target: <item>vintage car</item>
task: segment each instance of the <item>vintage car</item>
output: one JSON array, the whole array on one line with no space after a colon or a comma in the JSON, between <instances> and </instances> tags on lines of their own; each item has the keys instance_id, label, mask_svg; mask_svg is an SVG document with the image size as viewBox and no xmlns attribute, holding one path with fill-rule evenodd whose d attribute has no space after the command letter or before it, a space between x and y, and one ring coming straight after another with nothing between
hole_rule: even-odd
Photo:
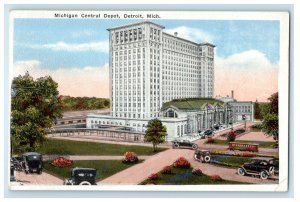
<instances>
[{"instance_id":1,"label":"vintage car","mask_svg":"<svg viewBox=\"0 0 300 202\"><path fill-rule=\"evenodd\" d=\"M80 168L76 167L71 170L71 178L65 180L64 185L96 185L96 182L97 170L93 168Z\"/></svg>"},{"instance_id":2,"label":"vintage car","mask_svg":"<svg viewBox=\"0 0 300 202\"><path fill-rule=\"evenodd\" d=\"M214 131L210 129L206 130L205 130L199 133L199 135L202 139L206 138L205 139L209 137L212 137L214 135Z\"/></svg>"},{"instance_id":3,"label":"vintage car","mask_svg":"<svg viewBox=\"0 0 300 202\"><path fill-rule=\"evenodd\" d=\"M43 166L42 155L36 152L27 152L22 155L22 161L18 163L22 164L21 165L26 174L36 172L39 174L41 174L43 169Z\"/></svg>"},{"instance_id":4,"label":"vintage car","mask_svg":"<svg viewBox=\"0 0 300 202\"><path fill-rule=\"evenodd\" d=\"M264 157L253 157L250 163L246 163L242 166L238 168L238 174L241 175L251 175L260 176L261 179L267 179L274 174L274 158Z\"/></svg>"},{"instance_id":5,"label":"vintage car","mask_svg":"<svg viewBox=\"0 0 300 202\"><path fill-rule=\"evenodd\" d=\"M209 163L211 160L211 156L210 151L206 150L196 150L194 155L194 159L197 161L201 162L202 163Z\"/></svg>"},{"instance_id":6,"label":"vintage car","mask_svg":"<svg viewBox=\"0 0 300 202\"><path fill-rule=\"evenodd\" d=\"M172 144L173 148L191 148L195 150L198 149L198 145L197 144L192 142L188 140L179 139L177 140L172 141Z\"/></svg>"}]
</instances>

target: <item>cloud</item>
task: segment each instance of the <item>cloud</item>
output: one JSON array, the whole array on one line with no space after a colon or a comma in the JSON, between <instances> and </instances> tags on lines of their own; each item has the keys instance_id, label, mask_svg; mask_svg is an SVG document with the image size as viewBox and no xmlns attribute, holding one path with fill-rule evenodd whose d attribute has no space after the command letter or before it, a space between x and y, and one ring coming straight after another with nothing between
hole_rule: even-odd
<instances>
[{"instance_id":1,"label":"cloud","mask_svg":"<svg viewBox=\"0 0 300 202\"><path fill-rule=\"evenodd\" d=\"M273 93L278 91L278 72L279 64L273 64L268 60L264 54L256 50L250 50L244 52L232 55L226 58L223 58L216 56L215 61L215 95L220 95L225 96L230 94L231 90L234 90L235 98L239 100L250 101L254 101L258 98L258 101L267 101L267 98Z\"/></svg>"},{"instance_id":2,"label":"cloud","mask_svg":"<svg viewBox=\"0 0 300 202\"><path fill-rule=\"evenodd\" d=\"M109 42L107 41L102 41L86 43L68 43L61 41L60 42L49 44L42 44L26 45L29 47L35 49L49 49L55 51L62 51L75 52L92 51L106 53L110 52L109 51Z\"/></svg>"},{"instance_id":3,"label":"cloud","mask_svg":"<svg viewBox=\"0 0 300 202\"><path fill-rule=\"evenodd\" d=\"M58 89L61 95L79 96L98 97L109 97L109 68L108 64L98 67L89 67L89 66L82 68L61 68L54 70L43 68L38 60L28 60L26 61L18 61L14 63L13 76L24 75L27 70L30 74L30 75L36 78L48 75L52 77L58 84Z\"/></svg>"},{"instance_id":4,"label":"cloud","mask_svg":"<svg viewBox=\"0 0 300 202\"><path fill-rule=\"evenodd\" d=\"M173 35L175 31L176 32L177 32L179 37L193 41L197 43L206 42L214 43L213 42L213 36L212 36L209 34L200 29L196 28L193 28L184 26L180 26L172 29L166 29L165 32L166 32Z\"/></svg>"}]
</instances>

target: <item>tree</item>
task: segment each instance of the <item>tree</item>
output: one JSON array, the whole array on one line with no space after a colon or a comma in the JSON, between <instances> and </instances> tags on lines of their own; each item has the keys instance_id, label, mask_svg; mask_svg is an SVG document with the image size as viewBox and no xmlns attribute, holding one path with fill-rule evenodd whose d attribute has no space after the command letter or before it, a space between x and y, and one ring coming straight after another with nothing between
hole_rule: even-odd
<instances>
[{"instance_id":1,"label":"tree","mask_svg":"<svg viewBox=\"0 0 300 202\"><path fill-rule=\"evenodd\" d=\"M62 102L61 97L58 96L59 93L57 89L58 85L50 76L42 77L35 80L27 73L23 76L14 77L12 84L11 114L11 135L13 152L18 153L26 151L35 151L45 139L47 129L53 126L57 118L62 118Z\"/></svg>"},{"instance_id":2,"label":"tree","mask_svg":"<svg viewBox=\"0 0 300 202\"><path fill-rule=\"evenodd\" d=\"M263 110L263 114L262 129L265 133L269 135L273 135L278 133L278 92L273 94L267 99L270 101L270 102L267 107Z\"/></svg>"},{"instance_id":3,"label":"tree","mask_svg":"<svg viewBox=\"0 0 300 202\"><path fill-rule=\"evenodd\" d=\"M153 146L153 151L155 152L157 149L157 145L163 143L167 134L166 129L166 127L162 125L162 122L158 119L153 119L148 122L146 133L145 136L145 141L148 142L152 142Z\"/></svg>"}]
</instances>

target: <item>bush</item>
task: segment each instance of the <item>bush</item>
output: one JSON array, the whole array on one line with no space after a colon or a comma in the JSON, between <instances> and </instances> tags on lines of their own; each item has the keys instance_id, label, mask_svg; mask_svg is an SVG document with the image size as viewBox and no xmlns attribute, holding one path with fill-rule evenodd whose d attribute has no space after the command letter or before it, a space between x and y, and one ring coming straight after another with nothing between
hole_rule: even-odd
<instances>
[{"instance_id":1,"label":"bush","mask_svg":"<svg viewBox=\"0 0 300 202\"><path fill-rule=\"evenodd\" d=\"M195 169L193 169L192 172L192 174L197 175L202 175L203 173L201 169L199 168Z\"/></svg>"},{"instance_id":2,"label":"bush","mask_svg":"<svg viewBox=\"0 0 300 202\"><path fill-rule=\"evenodd\" d=\"M208 144L213 144L215 141L213 138L209 137L206 142Z\"/></svg>"},{"instance_id":3,"label":"bush","mask_svg":"<svg viewBox=\"0 0 300 202\"><path fill-rule=\"evenodd\" d=\"M122 161L124 163L136 163L138 160L137 154L133 152L129 152L131 151L127 152L124 154L124 157Z\"/></svg>"},{"instance_id":4,"label":"bush","mask_svg":"<svg viewBox=\"0 0 300 202\"><path fill-rule=\"evenodd\" d=\"M147 178L150 180L157 180L159 177L157 173L153 173Z\"/></svg>"},{"instance_id":5,"label":"bush","mask_svg":"<svg viewBox=\"0 0 300 202\"><path fill-rule=\"evenodd\" d=\"M162 174L171 174L172 172L172 167L170 166L165 166L162 171Z\"/></svg>"},{"instance_id":6,"label":"bush","mask_svg":"<svg viewBox=\"0 0 300 202\"><path fill-rule=\"evenodd\" d=\"M174 167L181 168L190 168L190 164L188 160L187 160L183 157L181 157L177 159L173 164Z\"/></svg>"},{"instance_id":7,"label":"bush","mask_svg":"<svg viewBox=\"0 0 300 202\"><path fill-rule=\"evenodd\" d=\"M230 142L231 142L235 141L236 135L235 130L234 132L233 130L229 132L227 137L227 141Z\"/></svg>"},{"instance_id":8,"label":"bush","mask_svg":"<svg viewBox=\"0 0 300 202\"><path fill-rule=\"evenodd\" d=\"M209 177L212 178L210 179L217 181L219 181L223 179L218 175L213 175Z\"/></svg>"}]
</instances>

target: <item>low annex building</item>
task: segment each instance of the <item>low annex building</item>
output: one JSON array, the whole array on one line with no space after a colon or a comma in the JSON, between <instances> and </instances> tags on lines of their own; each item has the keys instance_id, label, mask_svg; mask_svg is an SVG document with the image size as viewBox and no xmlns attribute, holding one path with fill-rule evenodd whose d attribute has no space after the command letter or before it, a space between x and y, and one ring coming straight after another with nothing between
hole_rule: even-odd
<instances>
[{"instance_id":1,"label":"low annex building","mask_svg":"<svg viewBox=\"0 0 300 202\"><path fill-rule=\"evenodd\" d=\"M159 118L166 127L167 129L167 140L172 140L181 137L194 135L201 131L212 128L215 124L224 125L229 127L233 124L242 121L241 115L246 114L247 116L247 121L253 121L253 102L224 102L211 98L189 98L187 99L176 99L172 101L164 103L162 108L159 114ZM119 127L121 129L126 129L134 131L144 132L150 118L146 119L134 119L126 118L128 119L114 117L107 115L101 115L91 114L87 116L87 128L99 128L107 126Z\"/></svg>"}]
</instances>

